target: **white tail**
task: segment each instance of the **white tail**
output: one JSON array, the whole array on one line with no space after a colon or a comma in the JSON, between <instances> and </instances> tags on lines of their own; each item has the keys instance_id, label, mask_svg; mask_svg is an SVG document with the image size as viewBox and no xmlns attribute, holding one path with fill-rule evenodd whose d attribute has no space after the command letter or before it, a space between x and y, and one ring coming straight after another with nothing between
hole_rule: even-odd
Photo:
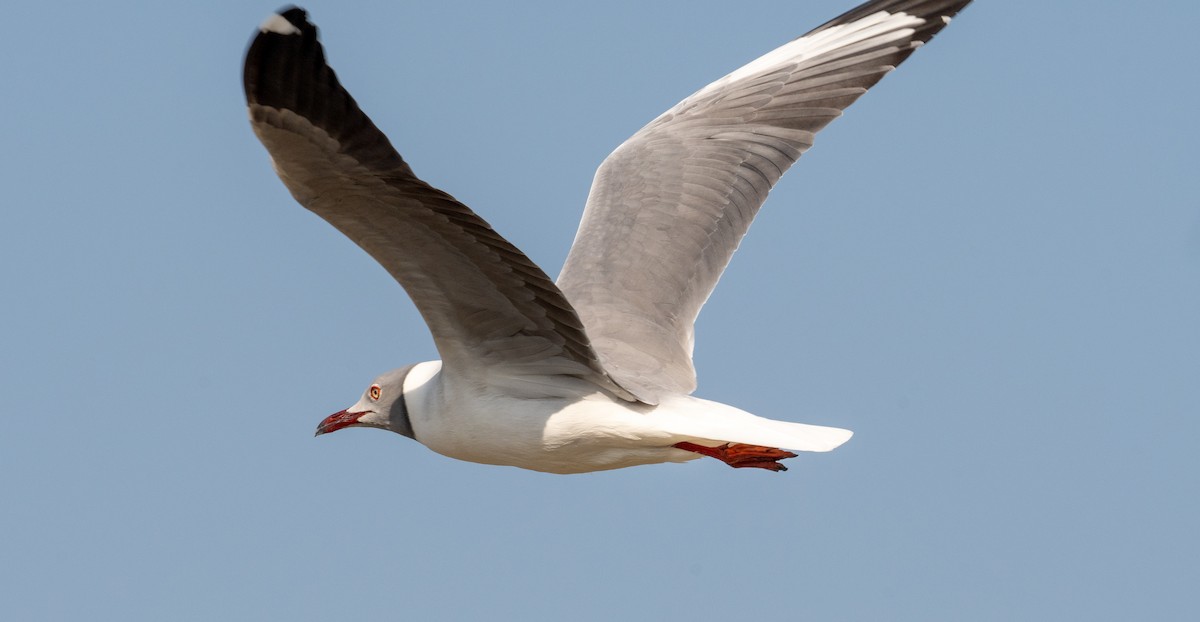
<instances>
[{"instance_id":1,"label":"white tail","mask_svg":"<svg viewBox=\"0 0 1200 622\"><path fill-rule=\"evenodd\" d=\"M850 439L854 432L846 429L766 419L730 406L689 396L680 396L667 399L650 414L663 430L702 441L741 443L810 452L826 452L835 449Z\"/></svg>"}]
</instances>

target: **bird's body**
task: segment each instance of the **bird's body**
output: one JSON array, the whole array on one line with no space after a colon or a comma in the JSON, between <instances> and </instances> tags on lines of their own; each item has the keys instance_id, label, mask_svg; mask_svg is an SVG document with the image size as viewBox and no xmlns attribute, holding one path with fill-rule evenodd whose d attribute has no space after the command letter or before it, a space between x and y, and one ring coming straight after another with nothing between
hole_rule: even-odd
<instances>
[{"instance_id":1,"label":"bird's body","mask_svg":"<svg viewBox=\"0 0 1200 622\"><path fill-rule=\"evenodd\" d=\"M658 425L651 413L664 407L624 401L595 390L584 395L565 397L518 398L486 386L463 386L439 374L429 380L431 387L418 401L409 401L415 437L432 450L449 457L478 463L514 466L539 471L558 473L576 473L671 461L681 461L697 455L670 447L679 439Z\"/></svg>"},{"instance_id":2,"label":"bird's body","mask_svg":"<svg viewBox=\"0 0 1200 622\"><path fill-rule=\"evenodd\" d=\"M440 360L415 365L402 385L414 437L435 452L457 459L480 463L512 466L553 473L578 473L665 462L684 462L701 456L672 446L681 442L712 443L713 439L750 445L778 445L809 451L828 451L845 441L851 434L845 430L769 420L720 403L685 395L671 395L656 405L628 401L580 383L576 391L557 386L556 394L530 399L503 390L503 383L478 385L443 372ZM349 409L353 412L370 409L370 397Z\"/></svg>"},{"instance_id":3,"label":"bird's body","mask_svg":"<svg viewBox=\"0 0 1200 622\"><path fill-rule=\"evenodd\" d=\"M694 321L771 187L812 143L814 134L949 22L970 0L871 0L703 88L651 122L613 152L599 169L571 252L557 283L455 198L422 182L337 81L304 11L293 7L265 21L247 53L244 79L252 127L270 153L276 171L297 200L335 226L377 260L406 289L429 326L442 358L382 374L356 404L322 421L317 434L354 426L383 428L413 438L437 452L456 459L556 473L578 473L712 456L732 466L785 470L778 460L796 456L779 448L827 452L851 438L848 430L768 419L690 395L697 385L691 358Z\"/></svg>"}]
</instances>

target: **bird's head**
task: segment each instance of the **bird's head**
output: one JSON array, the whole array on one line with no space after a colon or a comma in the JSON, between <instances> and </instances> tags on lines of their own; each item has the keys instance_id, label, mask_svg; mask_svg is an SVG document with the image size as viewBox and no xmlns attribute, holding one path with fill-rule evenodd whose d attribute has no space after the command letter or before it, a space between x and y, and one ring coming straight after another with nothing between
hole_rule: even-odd
<instances>
[{"instance_id":1,"label":"bird's head","mask_svg":"<svg viewBox=\"0 0 1200 622\"><path fill-rule=\"evenodd\" d=\"M374 379L356 404L346 409L328 416L319 425L315 434L320 435L351 427L370 427L388 430L413 438L413 433L404 394L405 380L415 365L411 365L382 374Z\"/></svg>"}]
</instances>

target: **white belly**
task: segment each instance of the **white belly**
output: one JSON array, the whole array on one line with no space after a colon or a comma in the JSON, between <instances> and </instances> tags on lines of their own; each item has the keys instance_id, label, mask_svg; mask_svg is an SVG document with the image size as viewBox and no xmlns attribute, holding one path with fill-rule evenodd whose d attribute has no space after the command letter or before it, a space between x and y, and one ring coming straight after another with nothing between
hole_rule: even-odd
<instances>
[{"instance_id":1,"label":"white belly","mask_svg":"<svg viewBox=\"0 0 1200 622\"><path fill-rule=\"evenodd\" d=\"M481 463L512 466L551 473L578 473L673 461L679 463L699 456L670 446L687 438L668 433L654 425L653 408L614 400L598 393L576 400L552 398L536 400L487 397L475 400L453 400L433 419L414 423L417 439L432 450L452 458Z\"/></svg>"},{"instance_id":2,"label":"white belly","mask_svg":"<svg viewBox=\"0 0 1200 622\"><path fill-rule=\"evenodd\" d=\"M514 396L509 390L472 387L461 383L446 383L438 365L422 369L423 364L414 369L403 386L415 438L434 451L455 459L555 473L579 473L666 462L681 462L697 458L699 454L671 447L682 441L711 446L727 443L741 443L805 451L828 451L847 441L852 434L847 430L765 419L733 407L689 396L668 396L657 406L626 402L599 391L593 393L535 398Z\"/></svg>"}]
</instances>

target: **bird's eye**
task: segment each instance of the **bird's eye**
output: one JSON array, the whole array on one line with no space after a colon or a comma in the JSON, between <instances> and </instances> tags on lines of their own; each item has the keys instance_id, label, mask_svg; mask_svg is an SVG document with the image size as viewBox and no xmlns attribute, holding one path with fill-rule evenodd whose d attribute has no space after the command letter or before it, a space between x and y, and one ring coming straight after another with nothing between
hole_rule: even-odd
<instances>
[{"instance_id":1,"label":"bird's eye","mask_svg":"<svg viewBox=\"0 0 1200 622\"><path fill-rule=\"evenodd\" d=\"M378 385L372 385L369 389L368 393L369 397L373 400L378 400L381 395L381 387Z\"/></svg>"}]
</instances>

